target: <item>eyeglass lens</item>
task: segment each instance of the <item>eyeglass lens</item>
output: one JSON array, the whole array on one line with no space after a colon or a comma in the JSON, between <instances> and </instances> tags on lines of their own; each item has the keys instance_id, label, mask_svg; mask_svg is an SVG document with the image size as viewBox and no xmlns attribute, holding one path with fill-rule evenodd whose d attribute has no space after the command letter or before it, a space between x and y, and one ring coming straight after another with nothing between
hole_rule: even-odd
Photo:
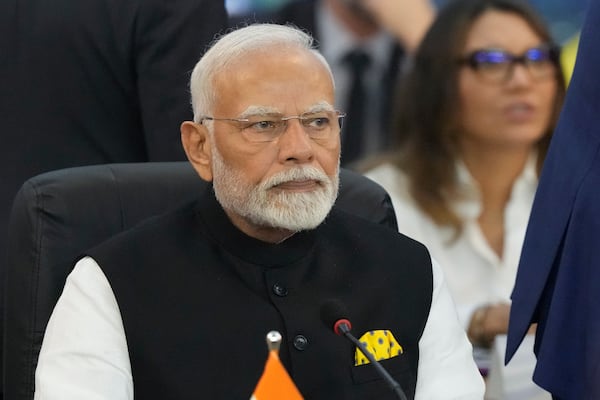
<instances>
[{"instance_id":1,"label":"eyeglass lens","mask_svg":"<svg viewBox=\"0 0 600 400\"><path fill-rule=\"evenodd\" d=\"M305 132L311 139L318 140L327 140L339 133L341 126L341 121L345 114L335 111L329 111L325 112L307 113L298 116L280 117L260 115L247 117L240 127L242 134L248 141L255 142L266 142L273 141L286 131L290 120L298 119Z\"/></svg>"},{"instance_id":2,"label":"eyeglass lens","mask_svg":"<svg viewBox=\"0 0 600 400\"><path fill-rule=\"evenodd\" d=\"M552 75L555 67L555 62L556 56L553 49L549 47L531 48L519 57L499 49L477 50L464 60L469 66L480 74L485 79L496 82L502 82L507 80L511 77L516 64L521 64L526 67L533 78L537 80L544 79Z\"/></svg>"}]
</instances>

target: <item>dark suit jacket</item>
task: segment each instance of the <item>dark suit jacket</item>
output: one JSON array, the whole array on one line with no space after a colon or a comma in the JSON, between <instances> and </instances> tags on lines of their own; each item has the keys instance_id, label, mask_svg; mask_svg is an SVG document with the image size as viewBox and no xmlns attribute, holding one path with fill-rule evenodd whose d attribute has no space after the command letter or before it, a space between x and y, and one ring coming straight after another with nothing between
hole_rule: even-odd
<instances>
[{"instance_id":1,"label":"dark suit jacket","mask_svg":"<svg viewBox=\"0 0 600 400\"><path fill-rule=\"evenodd\" d=\"M259 21L283 24L290 23L297 26L310 33L315 39L317 46L323 34L317 30L316 11L318 2L323 0L295 0L285 5L281 8L271 13L241 16L230 19L230 25L234 26L246 24ZM381 78L380 95L383 100L382 107L379 111L379 116L383 122L382 129L383 133L389 132L387 140L382 143L383 147L379 150L385 150L390 143L392 123L392 108L394 95L401 72L401 65L405 56L404 50L397 43L393 47L386 72ZM351 167L353 164L345 165Z\"/></svg>"},{"instance_id":2,"label":"dark suit jacket","mask_svg":"<svg viewBox=\"0 0 600 400\"><path fill-rule=\"evenodd\" d=\"M228 24L223 0L51 0L1 0L0 7L0 120L2 142L0 151L0 274L4 265L7 221L10 205L18 189L26 179L39 173L65 167L104 163L177 160L185 159L180 143L179 126L182 121L191 117L188 83L189 73L214 35Z\"/></svg>"},{"instance_id":3,"label":"dark suit jacket","mask_svg":"<svg viewBox=\"0 0 600 400\"><path fill-rule=\"evenodd\" d=\"M591 0L582 34L576 66L559 123L544 165L530 220L513 295L507 349L507 361L511 358L531 323L538 322L535 351L538 359L533 380L560 399L600 399L600 76L600 53L597 48L600 38L600 2Z\"/></svg>"}]
</instances>

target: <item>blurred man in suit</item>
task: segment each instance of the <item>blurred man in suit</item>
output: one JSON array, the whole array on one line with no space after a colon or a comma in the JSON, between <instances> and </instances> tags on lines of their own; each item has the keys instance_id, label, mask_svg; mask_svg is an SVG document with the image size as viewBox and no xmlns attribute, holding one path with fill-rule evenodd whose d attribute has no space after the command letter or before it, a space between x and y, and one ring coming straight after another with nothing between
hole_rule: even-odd
<instances>
[{"instance_id":1,"label":"blurred man in suit","mask_svg":"<svg viewBox=\"0 0 600 400\"><path fill-rule=\"evenodd\" d=\"M529 223L512 300L506 361L510 360L532 323L537 323L535 351L538 359L533 381L553 394L556 400L585 400L600 399L600 80L600 53L597 46L600 41L600 1L590 1L581 35L576 64L562 113L544 164Z\"/></svg>"},{"instance_id":2,"label":"blurred man in suit","mask_svg":"<svg viewBox=\"0 0 600 400\"><path fill-rule=\"evenodd\" d=\"M348 113L347 122L342 132L342 165L351 167L354 163L370 155L386 149L390 143L390 132L392 120L391 108L394 90L402 71L402 65L414 50L434 16L433 4L428 0L405 0L401 2L390 0L367 1L345 0L299 0L288 3L273 14L236 18L234 23L240 20L259 20L278 23L291 23L308 31L316 38L320 50L330 64L336 79L336 90L338 94L338 107Z\"/></svg>"},{"instance_id":3,"label":"blurred man in suit","mask_svg":"<svg viewBox=\"0 0 600 400\"><path fill-rule=\"evenodd\" d=\"M191 116L187 86L189 72L215 34L227 26L227 18L223 0L133 0L121 1L99 0L82 1L72 0L2 0L0 4L0 89L0 124L2 139L0 158L0 272L3 276L7 222L11 203L19 187L26 179L39 173L64 167L115 162L178 160L185 158L179 143L179 122Z\"/></svg>"}]
</instances>

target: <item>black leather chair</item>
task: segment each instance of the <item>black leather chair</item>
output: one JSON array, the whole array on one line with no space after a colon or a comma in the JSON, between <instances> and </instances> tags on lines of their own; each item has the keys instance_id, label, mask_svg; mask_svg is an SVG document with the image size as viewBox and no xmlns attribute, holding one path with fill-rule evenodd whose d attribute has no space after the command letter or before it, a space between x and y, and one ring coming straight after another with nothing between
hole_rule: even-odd
<instances>
[{"instance_id":1,"label":"black leather chair","mask_svg":"<svg viewBox=\"0 0 600 400\"><path fill-rule=\"evenodd\" d=\"M202 181L187 162L166 163L112 164L71 168L45 173L27 181L16 196L9 225L10 231L5 296L4 384L6 400L28 400L33 398L35 369L46 325L75 259L84 250L127 228L150 216L164 212L196 196L207 183ZM396 218L388 195L381 187L364 177L348 170L341 170L339 206L355 214L396 229Z\"/></svg>"}]
</instances>

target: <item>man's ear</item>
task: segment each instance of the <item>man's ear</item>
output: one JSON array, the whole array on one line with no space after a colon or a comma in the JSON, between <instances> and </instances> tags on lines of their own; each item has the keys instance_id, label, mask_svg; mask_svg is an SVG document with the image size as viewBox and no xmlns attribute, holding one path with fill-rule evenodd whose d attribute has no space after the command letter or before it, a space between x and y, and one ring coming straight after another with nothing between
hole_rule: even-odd
<instances>
[{"instance_id":1,"label":"man's ear","mask_svg":"<svg viewBox=\"0 0 600 400\"><path fill-rule=\"evenodd\" d=\"M210 134L204 125L195 123L191 121L186 121L182 123L180 128L182 144L188 159L201 178L207 181L212 181L213 176L212 171Z\"/></svg>"}]
</instances>

